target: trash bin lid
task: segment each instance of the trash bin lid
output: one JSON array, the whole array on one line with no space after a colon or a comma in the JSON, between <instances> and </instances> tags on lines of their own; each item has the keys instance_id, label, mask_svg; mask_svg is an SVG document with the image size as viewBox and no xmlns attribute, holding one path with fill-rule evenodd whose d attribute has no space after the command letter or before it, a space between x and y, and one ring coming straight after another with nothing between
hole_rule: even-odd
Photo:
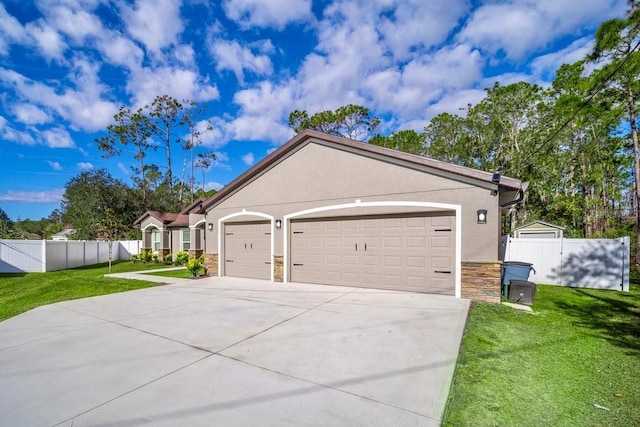
<instances>
[{"instance_id":1,"label":"trash bin lid","mask_svg":"<svg viewBox=\"0 0 640 427\"><path fill-rule=\"evenodd\" d=\"M530 267L534 265L531 263L516 261L507 261L503 262L504 267L505 266L525 266Z\"/></svg>"}]
</instances>

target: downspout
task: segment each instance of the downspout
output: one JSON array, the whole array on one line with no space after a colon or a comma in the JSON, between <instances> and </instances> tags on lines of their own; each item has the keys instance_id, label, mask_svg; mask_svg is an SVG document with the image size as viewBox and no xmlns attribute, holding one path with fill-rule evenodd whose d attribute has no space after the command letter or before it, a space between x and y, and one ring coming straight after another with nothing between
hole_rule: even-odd
<instances>
[{"instance_id":1,"label":"downspout","mask_svg":"<svg viewBox=\"0 0 640 427\"><path fill-rule=\"evenodd\" d=\"M503 204L499 206L502 208L508 208L514 206L519 203L524 199L524 194L529 186L529 182L523 182L516 198L516 199L513 200Z\"/></svg>"}]
</instances>

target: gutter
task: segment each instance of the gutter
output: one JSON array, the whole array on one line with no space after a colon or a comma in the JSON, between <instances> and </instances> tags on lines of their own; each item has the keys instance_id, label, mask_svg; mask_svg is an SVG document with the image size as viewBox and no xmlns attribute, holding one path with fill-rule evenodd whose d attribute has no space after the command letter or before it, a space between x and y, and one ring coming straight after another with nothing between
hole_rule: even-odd
<instances>
[{"instance_id":1,"label":"gutter","mask_svg":"<svg viewBox=\"0 0 640 427\"><path fill-rule=\"evenodd\" d=\"M523 182L516 198L513 200L508 202L501 205L499 206L502 208L509 208L523 201L524 197L524 193L525 193L529 185L529 182Z\"/></svg>"}]
</instances>

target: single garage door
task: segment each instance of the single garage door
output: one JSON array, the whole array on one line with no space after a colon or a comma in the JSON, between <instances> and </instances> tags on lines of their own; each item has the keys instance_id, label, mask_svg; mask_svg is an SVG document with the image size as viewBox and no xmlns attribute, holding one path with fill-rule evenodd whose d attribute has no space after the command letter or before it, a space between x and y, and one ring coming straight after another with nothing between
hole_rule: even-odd
<instances>
[{"instance_id":1,"label":"single garage door","mask_svg":"<svg viewBox=\"0 0 640 427\"><path fill-rule=\"evenodd\" d=\"M242 223L226 223L224 227L225 233L224 257L225 263L225 275L228 276L265 279L269 280L271 277L271 227L269 222L244 222Z\"/></svg>"},{"instance_id":2,"label":"single garage door","mask_svg":"<svg viewBox=\"0 0 640 427\"><path fill-rule=\"evenodd\" d=\"M291 223L291 281L316 283L455 295L455 214L442 214L346 218L297 221Z\"/></svg>"}]
</instances>

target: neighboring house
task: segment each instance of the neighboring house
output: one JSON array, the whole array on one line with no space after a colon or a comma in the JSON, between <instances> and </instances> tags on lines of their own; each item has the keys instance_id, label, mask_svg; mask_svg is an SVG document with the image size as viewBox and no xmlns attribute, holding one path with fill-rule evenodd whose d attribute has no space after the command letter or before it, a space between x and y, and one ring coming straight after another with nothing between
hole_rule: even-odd
<instances>
[{"instance_id":1,"label":"neighboring house","mask_svg":"<svg viewBox=\"0 0 640 427\"><path fill-rule=\"evenodd\" d=\"M526 185L519 180L343 138L306 130L283 145L210 198L189 207L189 230L205 230L198 248L204 248L205 263L210 275L243 277L289 282L303 282L444 294L499 302L501 263L498 259L501 215L522 200ZM173 220L161 222L162 213L147 214L136 222L149 235L149 230L171 230ZM145 237L145 248L160 249L164 243L151 247L152 239Z\"/></svg>"},{"instance_id":2,"label":"neighboring house","mask_svg":"<svg viewBox=\"0 0 640 427\"><path fill-rule=\"evenodd\" d=\"M172 254L174 258L178 251L188 251L191 256L199 257L204 251L204 215L197 213L201 208L205 198L200 198L187 206L179 213L166 213L155 211L147 211L134 222L134 226L142 229L143 248L157 254L161 259L167 254Z\"/></svg>"},{"instance_id":3,"label":"neighboring house","mask_svg":"<svg viewBox=\"0 0 640 427\"><path fill-rule=\"evenodd\" d=\"M52 236L51 240L56 241L67 241L74 234L76 230L71 228L66 228L61 231L53 235Z\"/></svg>"},{"instance_id":4,"label":"neighboring house","mask_svg":"<svg viewBox=\"0 0 640 427\"><path fill-rule=\"evenodd\" d=\"M513 234L514 238L551 238L556 239L563 238L564 227L537 220L518 227L513 230Z\"/></svg>"}]
</instances>

